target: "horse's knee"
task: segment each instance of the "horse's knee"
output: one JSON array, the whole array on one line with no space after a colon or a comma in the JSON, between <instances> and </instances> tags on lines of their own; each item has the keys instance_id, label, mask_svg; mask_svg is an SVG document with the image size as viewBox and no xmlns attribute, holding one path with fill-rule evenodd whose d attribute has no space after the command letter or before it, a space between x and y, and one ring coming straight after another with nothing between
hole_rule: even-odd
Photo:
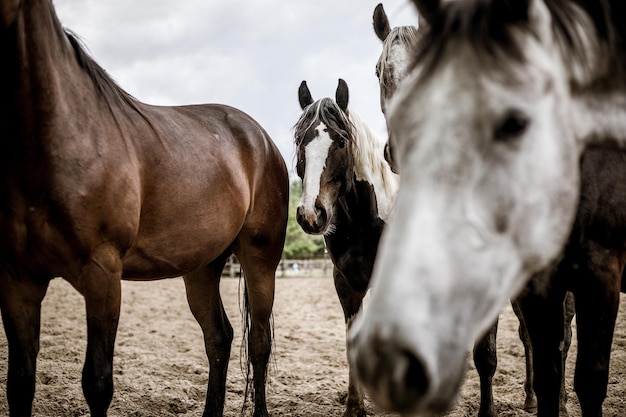
<instances>
[{"instance_id":1,"label":"horse's knee","mask_svg":"<svg viewBox=\"0 0 626 417\"><path fill-rule=\"evenodd\" d=\"M230 353L234 336L232 326L229 325L224 327L221 331L216 331L212 334L207 334L205 337L205 344L207 355L212 366L220 364L227 364L230 356Z\"/></svg>"},{"instance_id":2,"label":"horse's knee","mask_svg":"<svg viewBox=\"0 0 626 417\"><path fill-rule=\"evenodd\" d=\"M497 350L496 346L497 328L498 322L496 321L483 337L476 342L473 351L473 360L481 380L490 379L495 373L497 366Z\"/></svg>"},{"instance_id":3,"label":"horse's knee","mask_svg":"<svg viewBox=\"0 0 626 417\"><path fill-rule=\"evenodd\" d=\"M253 324L251 328L250 337L250 350L253 360L255 355L262 359L265 356L269 356L271 350L272 338L272 332L268 321L266 325Z\"/></svg>"}]
</instances>

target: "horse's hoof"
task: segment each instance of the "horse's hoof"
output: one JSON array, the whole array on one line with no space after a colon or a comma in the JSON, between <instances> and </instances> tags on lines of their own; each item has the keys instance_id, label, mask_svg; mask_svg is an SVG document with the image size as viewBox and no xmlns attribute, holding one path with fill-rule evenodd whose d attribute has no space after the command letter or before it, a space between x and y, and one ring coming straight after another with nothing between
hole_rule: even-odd
<instances>
[{"instance_id":1,"label":"horse's hoof","mask_svg":"<svg viewBox=\"0 0 626 417\"><path fill-rule=\"evenodd\" d=\"M533 414L537 412L537 402L535 398L529 399L527 398L524 404L523 409L525 411L529 413L533 413Z\"/></svg>"},{"instance_id":2,"label":"horse's hoof","mask_svg":"<svg viewBox=\"0 0 626 417\"><path fill-rule=\"evenodd\" d=\"M343 417L366 417L367 415L366 411L362 408L357 408L359 409L348 409L344 412Z\"/></svg>"},{"instance_id":3,"label":"horse's hoof","mask_svg":"<svg viewBox=\"0 0 626 417\"><path fill-rule=\"evenodd\" d=\"M490 408L486 410L485 410L480 409L477 417L498 417L498 415L494 408Z\"/></svg>"}]
</instances>

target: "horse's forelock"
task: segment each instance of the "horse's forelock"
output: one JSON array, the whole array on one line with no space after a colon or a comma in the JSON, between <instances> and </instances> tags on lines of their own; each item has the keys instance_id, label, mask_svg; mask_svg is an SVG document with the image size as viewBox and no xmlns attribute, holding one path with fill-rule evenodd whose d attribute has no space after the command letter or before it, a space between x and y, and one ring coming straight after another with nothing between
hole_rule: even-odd
<instances>
[{"instance_id":1,"label":"horse's forelock","mask_svg":"<svg viewBox=\"0 0 626 417\"><path fill-rule=\"evenodd\" d=\"M346 140L351 142L354 135L354 127L347 114L339 107L335 101L329 98L323 98L311 104L306 108L294 127L295 131L294 136L297 147L301 145L307 132L313 127L320 123L324 123L326 127ZM345 128L341 127L337 120L339 118Z\"/></svg>"}]
</instances>

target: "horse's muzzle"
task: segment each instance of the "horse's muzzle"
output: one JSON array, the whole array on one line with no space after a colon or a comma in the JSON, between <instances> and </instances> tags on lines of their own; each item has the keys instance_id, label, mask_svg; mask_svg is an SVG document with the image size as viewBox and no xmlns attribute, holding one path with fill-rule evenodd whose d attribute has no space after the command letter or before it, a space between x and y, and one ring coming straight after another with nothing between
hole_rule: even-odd
<instances>
[{"instance_id":1,"label":"horse's muzzle","mask_svg":"<svg viewBox=\"0 0 626 417\"><path fill-rule=\"evenodd\" d=\"M306 210L303 205L298 206L296 212L296 219L298 223L305 232L309 234L324 234L328 227L328 214L326 209L320 204L315 203L314 210Z\"/></svg>"},{"instance_id":2,"label":"horse's muzzle","mask_svg":"<svg viewBox=\"0 0 626 417\"><path fill-rule=\"evenodd\" d=\"M359 379L376 404L388 411L403 413L409 413L414 412L420 408L420 404L429 387L429 379L420 358L408 348L404 348L385 339L381 332L375 331L364 337L370 340L362 340L362 335L357 334L350 338L348 347L351 364L356 370Z\"/></svg>"},{"instance_id":3,"label":"horse's muzzle","mask_svg":"<svg viewBox=\"0 0 626 417\"><path fill-rule=\"evenodd\" d=\"M421 344L416 342L408 329L386 324L363 320L362 312L351 328L348 337L348 357L352 368L356 370L357 377L374 403L385 411L408 415L424 412L432 414L440 414L451 408L454 403L465 370L463 366L467 356L462 354L460 364L454 360L444 369L425 360L420 353Z\"/></svg>"}]
</instances>

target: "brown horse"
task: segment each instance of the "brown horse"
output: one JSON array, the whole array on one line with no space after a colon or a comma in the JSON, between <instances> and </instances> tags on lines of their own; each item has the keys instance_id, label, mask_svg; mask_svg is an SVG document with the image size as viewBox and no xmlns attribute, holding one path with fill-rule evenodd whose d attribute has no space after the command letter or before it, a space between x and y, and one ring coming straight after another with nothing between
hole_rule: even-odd
<instances>
[{"instance_id":1,"label":"brown horse","mask_svg":"<svg viewBox=\"0 0 626 417\"><path fill-rule=\"evenodd\" d=\"M217 416L223 413L226 376L233 331L223 307L219 291L220 274L228 257L234 252L243 267L250 310L249 360L253 374L254 416L267 416L265 393L266 369L271 349L270 317L272 310L276 270L284 244L288 205L288 177L285 162L265 130L245 113L224 105L160 107L140 103L117 86L83 50L73 35L64 32L49 0L4 0L0 5L0 160L0 306L9 349L7 396L11 416L31 416L40 330L40 307L50 280L60 275L70 282L86 299L87 348L82 380L83 391L93 417L106 416L113 392L112 364L121 297L121 279L150 280L183 275L191 310L203 330L210 370L204 416Z\"/></svg>"}]
</instances>

